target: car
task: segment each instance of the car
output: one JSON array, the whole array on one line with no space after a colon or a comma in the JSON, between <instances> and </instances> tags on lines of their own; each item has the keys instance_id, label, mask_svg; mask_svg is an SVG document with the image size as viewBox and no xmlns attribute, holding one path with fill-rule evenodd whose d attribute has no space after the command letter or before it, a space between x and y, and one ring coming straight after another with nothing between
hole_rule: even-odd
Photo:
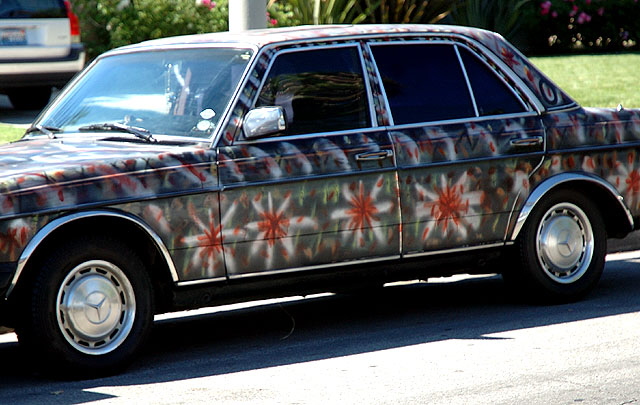
<instances>
[{"instance_id":1,"label":"car","mask_svg":"<svg viewBox=\"0 0 640 405\"><path fill-rule=\"evenodd\" d=\"M80 26L78 18L73 12L69 0L5 0L0 3L0 94L7 94L15 109L39 110L43 108L50 100L53 87L61 88L76 74L84 68L85 60L84 46L80 41Z\"/></svg>"},{"instance_id":2,"label":"car","mask_svg":"<svg viewBox=\"0 0 640 405\"><path fill-rule=\"evenodd\" d=\"M640 215L640 110L617 108L582 108L498 34L478 29L443 25L310 26L166 38L120 48L101 55L65 88L19 141L0 147L0 293L4 296L0 324L16 329L19 341L45 365L85 375L116 372L129 363L149 335L155 314L262 298L368 289L393 281L421 280L460 273L502 273L509 288L536 302L572 302L592 291L603 271L608 238L620 238L638 227Z\"/></svg>"}]
</instances>

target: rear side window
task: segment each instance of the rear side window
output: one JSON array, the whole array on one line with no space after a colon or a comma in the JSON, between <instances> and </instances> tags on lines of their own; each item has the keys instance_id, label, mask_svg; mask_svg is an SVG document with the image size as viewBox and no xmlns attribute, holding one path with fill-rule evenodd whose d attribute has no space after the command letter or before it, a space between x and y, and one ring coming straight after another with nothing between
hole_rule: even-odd
<instances>
[{"instance_id":1,"label":"rear side window","mask_svg":"<svg viewBox=\"0 0 640 405\"><path fill-rule=\"evenodd\" d=\"M379 70L390 106L395 125L464 118L476 116L467 84L457 55L453 46L448 44L395 44L393 45L372 45L373 55Z\"/></svg>"},{"instance_id":2,"label":"rear side window","mask_svg":"<svg viewBox=\"0 0 640 405\"><path fill-rule=\"evenodd\" d=\"M0 0L0 18L66 18L67 16L66 9L62 0Z\"/></svg>"},{"instance_id":3,"label":"rear side window","mask_svg":"<svg viewBox=\"0 0 640 405\"><path fill-rule=\"evenodd\" d=\"M493 70L468 50L462 47L458 47L462 59L471 85L478 110L479 116L484 116L524 112L525 108L516 96L511 90L496 74Z\"/></svg>"},{"instance_id":4,"label":"rear side window","mask_svg":"<svg viewBox=\"0 0 640 405\"><path fill-rule=\"evenodd\" d=\"M358 49L354 47L344 47L288 52L277 56L269 72L255 106L280 106L284 108L287 121L288 134L304 134L318 132L327 132L356 129L371 126L366 89Z\"/></svg>"}]
</instances>

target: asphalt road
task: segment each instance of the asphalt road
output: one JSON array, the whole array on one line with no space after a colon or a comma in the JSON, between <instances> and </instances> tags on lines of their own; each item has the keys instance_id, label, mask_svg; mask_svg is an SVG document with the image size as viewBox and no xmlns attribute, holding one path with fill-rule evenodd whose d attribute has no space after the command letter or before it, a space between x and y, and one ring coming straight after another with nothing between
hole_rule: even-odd
<instances>
[{"instance_id":1,"label":"asphalt road","mask_svg":"<svg viewBox=\"0 0 640 405\"><path fill-rule=\"evenodd\" d=\"M28 364L23 364L14 334L1 336L0 403L23 404L184 404L205 403L228 404L572 404L632 404L640 400L640 252L631 257L610 256L600 287L585 300L569 305L547 306L524 305L508 295L499 277L475 278L445 283L439 282L392 286L369 296L317 296L244 308L224 307L212 313L157 321L154 333L143 354L126 373L113 377L84 381L58 381L34 374Z\"/></svg>"}]
</instances>

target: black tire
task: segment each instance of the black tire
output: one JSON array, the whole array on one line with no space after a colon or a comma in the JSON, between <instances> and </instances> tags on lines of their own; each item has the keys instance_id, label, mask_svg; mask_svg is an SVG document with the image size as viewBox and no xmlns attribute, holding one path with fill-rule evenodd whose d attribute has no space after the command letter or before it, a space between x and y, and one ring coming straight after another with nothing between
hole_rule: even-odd
<instances>
[{"instance_id":1,"label":"black tire","mask_svg":"<svg viewBox=\"0 0 640 405\"><path fill-rule=\"evenodd\" d=\"M128 365L149 335L153 320L153 295L149 276L141 260L135 252L121 243L106 237L90 237L67 243L59 247L47 258L34 278L25 301L27 307L17 331L20 342L47 371L60 375L75 377L93 377L118 372Z\"/></svg>"},{"instance_id":2,"label":"black tire","mask_svg":"<svg viewBox=\"0 0 640 405\"><path fill-rule=\"evenodd\" d=\"M559 190L548 195L534 209L525 223L517 242L517 250L520 260L520 268L510 270L505 276L505 280L519 288L519 292L524 292L526 297L540 303L562 303L575 301L583 297L594 288L601 276L604 267L607 247L606 232L602 217L596 205L581 194L573 191Z\"/></svg>"},{"instance_id":3,"label":"black tire","mask_svg":"<svg viewBox=\"0 0 640 405\"><path fill-rule=\"evenodd\" d=\"M27 88L12 89L7 92L8 97L15 109L22 110L41 110L48 104L51 97L52 91L52 87L25 87Z\"/></svg>"}]
</instances>

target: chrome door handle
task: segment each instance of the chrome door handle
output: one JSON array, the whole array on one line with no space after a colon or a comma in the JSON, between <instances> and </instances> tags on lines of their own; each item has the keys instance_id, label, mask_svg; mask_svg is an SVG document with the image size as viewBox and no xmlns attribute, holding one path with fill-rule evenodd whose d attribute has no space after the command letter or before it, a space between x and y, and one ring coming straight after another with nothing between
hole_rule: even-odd
<instances>
[{"instance_id":1,"label":"chrome door handle","mask_svg":"<svg viewBox=\"0 0 640 405\"><path fill-rule=\"evenodd\" d=\"M541 136L537 136L533 137L520 139L515 139L510 141L510 145L513 146L521 147L526 146L537 146L542 144L543 142L543 137Z\"/></svg>"},{"instance_id":2,"label":"chrome door handle","mask_svg":"<svg viewBox=\"0 0 640 405\"><path fill-rule=\"evenodd\" d=\"M394 156L392 150L381 150L374 152L366 152L355 155L355 159L358 161L369 161L382 160L388 157Z\"/></svg>"}]
</instances>

